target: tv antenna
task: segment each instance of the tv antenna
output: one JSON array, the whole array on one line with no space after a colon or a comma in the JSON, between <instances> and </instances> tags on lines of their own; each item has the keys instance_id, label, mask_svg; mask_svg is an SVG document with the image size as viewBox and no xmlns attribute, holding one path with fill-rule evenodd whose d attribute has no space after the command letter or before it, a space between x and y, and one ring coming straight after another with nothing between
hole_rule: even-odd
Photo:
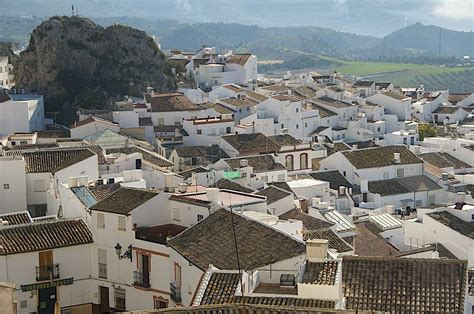
<instances>
[{"instance_id":1,"label":"tv antenna","mask_svg":"<svg viewBox=\"0 0 474 314\"><path fill-rule=\"evenodd\" d=\"M75 16L75 9L73 4L72 7L72 16Z\"/></svg>"}]
</instances>

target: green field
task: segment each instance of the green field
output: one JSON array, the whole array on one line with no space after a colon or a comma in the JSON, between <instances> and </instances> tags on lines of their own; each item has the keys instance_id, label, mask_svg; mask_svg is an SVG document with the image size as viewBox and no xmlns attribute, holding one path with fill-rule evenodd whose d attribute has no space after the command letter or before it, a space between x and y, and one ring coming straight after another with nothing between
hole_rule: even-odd
<instances>
[{"instance_id":1,"label":"green field","mask_svg":"<svg viewBox=\"0 0 474 314\"><path fill-rule=\"evenodd\" d=\"M396 85L405 86L424 85L426 90L447 89L453 92L474 92L474 67L442 67L431 65L410 64L396 63L373 62L353 61L344 61L325 56L321 57L328 60L340 62L344 64L335 68L337 72L348 75L360 77L368 77L373 80L380 81L391 81Z\"/></svg>"}]
</instances>

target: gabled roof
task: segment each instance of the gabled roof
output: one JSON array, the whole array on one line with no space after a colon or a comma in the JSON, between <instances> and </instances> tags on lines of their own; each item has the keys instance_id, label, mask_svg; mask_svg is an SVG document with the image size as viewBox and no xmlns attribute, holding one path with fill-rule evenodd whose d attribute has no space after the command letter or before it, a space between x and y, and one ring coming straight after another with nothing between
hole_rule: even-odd
<instances>
[{"instance_id":1,"label":"gabled roof","mask_svg":"<svg viewBox=\"0 0 474 314\"><path fill-rule=\"evenodd\" d=\"M434 109L433 114L452 114L459 110L461 108L457 106L446 106L442 105L444 106L439 106L435 111Z\"/></svg>"},{"instance_id":2,"label":"gabled roof","mask_svg":"<svg viewBox=\"0 0 474 314\"><path fill-rule=\"evenodd\" d=\"M319 111L319 114L321 118L325 118L333 116L337 116L337 113L336 113L321 106L316 104L312 104L311 107L311 108Z\"/></svg>"},{"instance_id":3,"label":"gabled roof","mask_svg":"<svg viewBox=\"0 0 474 314\"><path fill-rule=\"evenodd\" d=\"M248 107L252 107L258 105L259 102L252 100L254 99L248 98L244 98L246 99L232 97L231 98L227 98L219 99L218 101L225 104L222 104L225 106L226 104L229 105L239 108Z\"/></svg>"},{"instance_id":4,"label":"gabled roof","mask_svg":"<svg viewBox=\"0 0 474 314\"><path fill-rule=\"evenodd\" d=\"M334 224L330 222L314 217L308 214L301 212L299 209L295 208L279 216L280 219L287 220L292 219L302 221L304 229L310 231L314 231L328 228L333 226Z\"/></svg>"},{"instance_id":5,"label":"gabled roof","mask_svg":"<svg viewBox=\"0 0 474 314\"><path fill-rule=\"evenodd\" d=\"M309 175L315 179L322 181L325 181L330 183L330 188L334 190L338 190L340 186L348 187L352 188L354 186L337 170L327 170L329 171L325 171L309 173Z\"/></svg>"},{"instance_id":6,"label":"gabled roof","mask_svg":"<svg viewBox=\"0 0 474 314\"><path fill-rule=\"evenodd\" d=\"M25 211L20 211L22 212L15 212L3 214L0 215L0 225L1 227L1 222L4 221L8 222L8 225L16 225L28 223L32 222L31 216L30 216L29 212Z\"/></svg>"},{"instance_id":7,"label":"gabled roof","mask_svg":"<svg viewBox=\"0 0 474 314\"><path fill-rule=\"evenodd\" d=\"M239 158L231 158L223 160L233 169L240 168L240 164L243 159L248 161L248 165L253 168L253 172L256 173L271 171L287 170L285 169L287 168L280 163L275 161L272 155L259 155L255 156L251 156Z\"/></svg>"},{"instance_id":8,"label":"gabled roof","mask_svg":"<svg viewBox=\"0 0 474 314\"><path fill-rule=\"evenodd\" d=\"M440 212L434 212L426 214L433 219L444 225L465 236L471 238L469 239L474 239L474 222L467 222L453 215L446 211Z\"/></svg>"},{"instance_id":9,"label":"gabled roof","mask_svg":"<svg viewBox=\"0 0 474 314\"><path fill-rule=\"evenodd\" d=\"M371 181L368 183L369 191L372 193L380 194L382 196L402 194L424 191L428 191L442 189L439 185L427 177L423 175L415 176L397 178L393 179L375 181Z\"/></svg>"},{"instance_id":10,"label":"gabled roof","mask_svg":"<svg viewBox=\"0 0 474 314\"><path fill-rule=\"evenodd\" d=\"M282 147L285 146L289 146L298 145L303 143L301 140L297 139L292 136L288 134L281 134L279 135L269 136L269 140L270 139L276 143L278 145Z\"/></svg>"},{"instance_id":11,"label":"gabled roof","mask_svg":"<svg viewBox=\"0 0 474 314\"><path fill-rule=\"evenodd\" d=\"M455 169L469 168L472 166L467 163L453 156L446 152L439 152L438 154L442 157L447 160L454 165Z\"/></svg>"},{"instance_id":12,"label":"gabled roof","mask_svg":"<svg viewBox=\"0 0 474 314\"><path fill-rule=\"evenodd\" d=\"M155 94L151 95L147 94L145 96L146 100L151 104L151 112L163 112L186 111L192 111L204 109L202 107L191 102L184 94L180 93L168 93L166 94Z\"/></svg>"},{"instance_id":13,"label":"gabled roof","mask_svg":"<svg viewBox=\"0 0 474 314\"><path fill-rule=\"evenodd\" d=\"M227 270L238 270L234 239L238 248L241 270L253 270L280 261L305 254L305 246L303 242L298 241L283 233L255 220L231 212L225 209L221 208L200 222L168 241L169 245L193 264L204 271L211 264L220 269ZM232 223L235 228L236 240L234 237Z\"/></svg>"},{"instance_id":14,"label":"gabled roof","mask_svg":"<svg viewBox=\"0 0 474 314\"><path fill-rule=\"evenodd\" d=\"M391 98L398 100L401 100L410 99L410 97L406 96L390 90L386 90L381 94Z\"/></svg>"},{"instance_id":15,"label":"gabled roof","mask_svg":"<svg viewBox=\"0 0 474 314\"><path fill-rule=\"evenodd\" d=\"M150 151L146 149L136 146L126 147L110 149L106 150L107 154L118 153L122 153L128 155L134 153L138 153L142 154L143 160L152 166L161 167L168 167L173 166L173 163L164 157L155 152Z\"/></svg>"},{"instance_id":16,"label":"gabled roof","mask_svg":"<svg viewBox=\"0 0 474 314\"><path fill-rule=\"evenodd\" d=\"M375 83L374 81L363 80L359 80L354 83L355 86L360 87L369 87Z\"/></svg>"},{"instance_id":17,"label":"gabled roof","mask_svg":"<svg viewBox=\"0 0 474 314\"><path fill-rule=\"evenodd\" d=\"M253 133L251 134L239 134L222 136L223 141L224 140L240 153L250 152L259 150L264 151L272 152L280 150L280 146L273 141L262 133Z\"/></svg>"},{"instance_id":18,"label":"gabled roof","mask_svg":"<svg viewBox=\"0 0 474 314\"><path fill-rule=\"evenodd\" d=\"M73 129L82 126L92 123L96 123L95 122L107 124L113 126L119 127L119 124L113 122L108 120L93 116L91 116L70 126L70 129Z\"/></svg>"},{"instance_id":19,"label":"gabled roof","mask_svg":"<svg viewBox=\"0 0 474 314\"><path fill-rule=\"evenodd\" d=\"M346 308L350 310L386 312L409 313L435 312L440 313L463 313L467 274L467 261L436 259L398 258L376 257L365 257L345 256L342 262L342 271L343 289L346 300Z\"/></svg>"},{"instance_id":20,"label":"gabled roof","mask_svg":"<svg viewBox=\"0 0 474 314\"><path fill-rule=\"evenodd\" d=\"M342 151L350 151L351 149L352 148L345 143L343 142L336 142L334 143L328 143L324 144L327 150L327 156L329 156L335 153Z\"/></svg>"},{"instance_id":21,"label":"gabled roof","mask_svg":"<svg viewBox=\"0 0 474 314\"><path fill-rule=\"evenodd\" d=\"M256 193L255 194L268 197L267 198L267 204L269 205L284 198L288 196L292 196L292 193L290 193L286 191L275 186L270 186Z\"/></svg>"},{"instance_id":22,"label":"gabled roof","mask_svg":"<svg viewBox=\"0 0 474 314\"><path fill-rule=\"evenodd\" d=\"M25 169L27 173L43 173L48 172L55 173L59 171L95 155L93 152L88 149L81 149L60 150L48 150L23 153L26 165Z\"/></svg>"},{"instance_id":23,"label":"gabled roof","mask_svg":"<svg viewBox=\"0 0 474 314\"><path fill-rule=\"evenodd\" d=\"M193 173L204 173L209 172L209 169L206 168L202 166L199 166L194 168L180 172L179 175L183 177L185 179L187 179L191 177Z\"/></svg>"},{"instance_id":24,"label":"gabled roof","mask_svg":"<svg viewBox=\"0 0 474 314\"><path fill-rule=\"evenodd\" d=\"M356 169L385 167L386 166L397 165L394 161L394 153L400 153L400 162L398 165L413 164L423 163L423 161L414 155L406 146L400 145L396 145L392 146L385 146L372 148L342 151L342 153Z\"/></svg>"},{"instance_id":25,"label":"gabled roof","mask_svg":"<svg viewBox=\"0 0 474 314\"><path fill-rule=\"evenodd\" d=\"M128 215L136 208L142 205L154 197L158 195L158 192L150 190L122 187L117 190L101 201L97 203L90 207L91 210L113 213L124 215Z\"/></svg>"},{"instance_id":26,"label":"gabled roof","mask_svg":"<svg viewBox=\"0 0 474 314\"><path fill-rule=\"evenodd\" d=\"M355 249L350 245L332 230L329 228L324 229L312 230L305 234L305 238L310 239L324 239L328 240L328 248L335 250L339 253L344 253L349 252Z\"/></svg>"},{"instance_id":27,"label":"gabled roof","mask_svg":"<svg viewBox=\"0 0 474 314\"><path fill-rule=\"evenodd\" d=\"M114 132L108 129L106 129L85 137L83 140L88 143L98 145L104 146L111 145L111 146L116 145L126 145L130 140L126 137L120 134Z\"/></svg>"},{"instance_id":28,"label":"gabled roof","mask_svg":"<svg viewBox=\"0 0 474 314\"><path fill-rule=\"evenodd\" d=\"M241 192L246 193L252 193L255 191L254 190L248 187L242 185L234 181L223 178L216 182L216 187L220 189L232 190Z\"/></svg>"},{"instance_id":29,"label":"gabled roof","mask_svg":"<svg viewBox=\"0 0 474 314\"><path fill-rule=\"evenodd\" d=\"M251 56L251 54L233 54L227 61L227 63L233 63L241 65L239 66L244 66L247 62Z\"/></svg>"},{"instance_id":30,"label":"gabled roof","mask_svg":"<svg viewBox=\"0 0 474 314\"><path fill-rule=\"evenodd\" d=\"M322 97L314 99L314 101L320 103L337 109L350 107L354 106L352 104L348 103L339 100L333 99L325 96L323 97Z\"/></svg>"},{"instance_id":31,"label":"gabled roof","mask_svg":"<svg viewBox=\"0 0 474 314\"><path fill-rule=\"evenodd\" d=\"M260 304L272 307L275 311L270 310L266 312L276 313L279 310L285 313L293 313L292 309L302 310L304 307L312 310L321 309L332 309L336 306L334 301L328 301L275 295L274 297L268 296L243 296L236 295L237 288L240 282L240 277L238 272L228 272L216 271L211 274L209 280L204 288L205 288L200 305L208 305L229 304L233 303L238 304L242 304L242 303L255 305Z\"/></svg>"},{"instance_id":32,"label":"gabled roof","mask_svg":"<svg viewBox=\"0 0 474 314\"><path fill-rule=\"evenodd\" d=\"M339 263L338 261L311 262L308 261L306 264L304 274L302 279L302 283L308 284L323 285L334 285L336 281L337 274L337 270Z\"/></svg>"},{"instance_id":33,"label":"gabled roof","mask_svg":"<svg viewBox=\"0 0 474 314\"><path fill-rule=\"evenodd\" d=\"M113 183L111 184L101 185L97 185L93 187L88 188L96 200L98 202L102 201L116 191L121 187L120 183Z\"/></svg>"},{"instance_id":34,"label":"gabled roof","mask_svg":"<svg viewBox=\"0 0 474 314\"><path fill-rule=\"evenodd\" d=\"M59 248L91 243L93 242L92 234L82 219L76 220L59 220L51 222L41 222L0 228L0 255L8 255Z\"/></svg>"},{"instance_id":35,"label":"gabled roof","mask_svg":"<svg viewBox=\"0 0 474 314\"><path fill-rule=\"evenodd\" d=\"M176 147L175 150L178 156L183 158L196 157L207 157L212 160L216 161L222 158L230 158L225 151L221 149L218 145L213 145L211 146L184 146Z\"/></svg>"}]
</instances>

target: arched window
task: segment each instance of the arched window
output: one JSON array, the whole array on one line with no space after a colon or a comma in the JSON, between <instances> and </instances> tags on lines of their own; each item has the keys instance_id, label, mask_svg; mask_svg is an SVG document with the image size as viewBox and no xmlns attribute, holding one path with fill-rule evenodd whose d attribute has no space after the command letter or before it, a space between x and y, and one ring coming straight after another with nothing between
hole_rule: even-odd
<instances>
[{"instance_id":1,"label":"arched window","mask_svg":"<svg viewBox=\"0 0 474 314\"><path fill-rule=\"evenodd\" d=\"M306 153L302 153L300 156L300 169L307 169L308 167L308 154Z\"/></svg>"},{"instance_id":2,"label":"arched window","mask_svg":"<svg viewBox=\"0 0 474 314\"><path fill-rule=\"evenodd\" d=\"M294 166L293 157L292 155L287 155L285 159L285 165L288 171L290 171L294 170Z\"/></svg>"}]
</instances>

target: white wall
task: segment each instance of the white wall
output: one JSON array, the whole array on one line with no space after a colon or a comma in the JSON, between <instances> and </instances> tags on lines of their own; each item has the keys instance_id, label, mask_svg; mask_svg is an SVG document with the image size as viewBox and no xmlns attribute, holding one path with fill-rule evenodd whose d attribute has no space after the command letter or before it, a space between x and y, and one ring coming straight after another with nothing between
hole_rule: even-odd
<instances>
[{"instance_id":1,"label":"white wall","mask_svg":"<svg viewBox=\"0 0 474 314\"><path fill-rule=\"evenodd\" d=\"M1 158L0 163L0 213L5 213L19 211L23 211L27 209L26 192L26 184L25 163L23 159Z\"/></svg>"}]
</instances>

